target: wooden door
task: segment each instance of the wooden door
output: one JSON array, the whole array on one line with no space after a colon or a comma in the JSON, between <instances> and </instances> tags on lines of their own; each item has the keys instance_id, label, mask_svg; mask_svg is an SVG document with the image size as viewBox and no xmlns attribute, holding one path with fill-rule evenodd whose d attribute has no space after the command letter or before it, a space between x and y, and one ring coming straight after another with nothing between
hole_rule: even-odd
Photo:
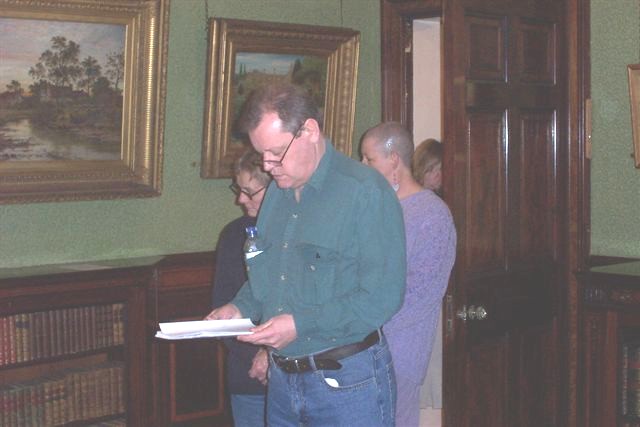
<instances>
[{"instance_id":1,"label":"wooden door","mask_svg":"<svg viewBox=\"0 0 640 427\"><path fill-rule=\"evenodd\" d=\"M445 298L445 417L447 426L494 427L559 426L560 363L559 350L562 240L563 184L566 162L567 127L564 25L564 2L556 0L448 0L443 2L443 81L445 160L445 198L453 213L459 237L456 264L451 288Z\"/></svg>"}]
</instances>

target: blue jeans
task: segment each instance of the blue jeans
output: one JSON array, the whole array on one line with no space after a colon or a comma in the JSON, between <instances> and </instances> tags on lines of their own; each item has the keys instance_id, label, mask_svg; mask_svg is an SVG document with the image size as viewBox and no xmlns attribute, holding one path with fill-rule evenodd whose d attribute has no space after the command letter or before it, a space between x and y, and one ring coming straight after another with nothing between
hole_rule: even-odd
<instances>
[{"instance_id":1,"label":"blue jeans","mask_svg":"<svg viewBox=\"0 0 640 427\"><path fill-rule=\"evenodd\" d=\"M267 417L268 425L273 427L300 426L337 427L341 426L386 427L394 427L396 391L395 377L390 354L386 341L382 338L381 342L352 356L340 360L342 368L338 370L318 370L297 374L284 373L271 359L270 365L267 399Z\"/></svg>"},{"instance_id":2,"label":"blue jeans","mask_svg":"<svg viewBox=\"0 0 640 427\"><path fill-rule=\"evenodd\" d=\"M231 404L235 427L265 427L265 395L235 394L231 394Z\"/></svg>"}]
</instances>

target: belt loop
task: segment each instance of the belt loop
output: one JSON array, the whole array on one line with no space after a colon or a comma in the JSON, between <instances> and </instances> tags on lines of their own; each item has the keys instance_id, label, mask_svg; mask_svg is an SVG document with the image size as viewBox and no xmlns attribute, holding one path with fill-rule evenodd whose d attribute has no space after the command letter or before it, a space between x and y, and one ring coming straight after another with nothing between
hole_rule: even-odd
<instances>
[{"instance_id":1,"label":"belt loop","mask_svg":"<svg viewBox=\"0 0 640 427\"><path fill-rule=\"evenodd\" d=\"M316 365L316 361L314 356L313 355L309 355L311 356L308 356L308 362L313 371L319 370L318 369Z\"/></svg>"},{"instance_id":2,"label":"belt loop","mask_svg":"<svg viewBox=\"0 0 640 427\"><path fill-rule=\"evenodd\" d=\"M378 336L379 340L379 343L382 343L383 339L383 332L381 327L377 329Z\"/></svg>"}]
</instances>

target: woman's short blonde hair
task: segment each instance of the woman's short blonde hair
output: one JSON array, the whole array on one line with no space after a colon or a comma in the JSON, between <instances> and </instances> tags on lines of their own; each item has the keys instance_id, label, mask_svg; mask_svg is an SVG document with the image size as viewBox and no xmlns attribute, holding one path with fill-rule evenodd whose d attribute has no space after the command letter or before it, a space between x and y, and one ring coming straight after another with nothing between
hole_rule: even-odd
<instances>
[{"instance_id":1,"label":"woman's short blonde hair","mask_svg":"<svg viewBox=\"0 0 640 427\"><path fill-rule=\"evenodd\" d=\"M416 147L412 160L412 173L415 180L422 185L424 185L424 178L425 174L441 166L442 160L442 144L436 139L429 138L423 141Z\"/></svg>"},{"instance_id":2,"label":"woman's short blonde hair","mask_svg":"<svg viewBox=\"0 0 640 427\"><path fill-rule=\"evenodd\" d=\"M262 169L262 155L249 146L246 151L236 160L234 167L234 173L236 177L243 171L248 172L251 178L256 180L263 186L267 186L271 180L271 176Z\"/></svg>"}]
</instances>

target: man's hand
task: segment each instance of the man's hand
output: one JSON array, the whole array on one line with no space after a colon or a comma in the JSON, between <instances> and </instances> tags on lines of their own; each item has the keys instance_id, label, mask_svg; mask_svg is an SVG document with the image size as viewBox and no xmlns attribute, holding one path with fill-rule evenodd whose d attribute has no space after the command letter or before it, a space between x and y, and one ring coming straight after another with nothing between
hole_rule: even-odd
<instances>
[{"instance_id":1,"label":"man's hand","mask_svg":"<svg viewBox=\"0 0 640 427\"><path fill-rule=\"evenodd\" d=\"M256 354L253 359L252 366L248 373L250 378L255 378L259 381L264 385L268 384L267 383L267 373L269 365L268 358L268 352L262 347Z\"/></svg>"},{"instance_id":2,"label":"man's hand","mask_svg":"<svg viewBox=\"0 0 640 427\"><path fill-rule=\"evenodd\" d=\"M294 319L291 314L282 314L274 317L262 324L252 328L253 334L249 335L242 335L237 338L239 341L248 342L257 345L262 345L271 347L277 350L284 347L296 339L297 333Z\"/></svg>"},{"instance_id":3,"label":"man's hand","mask_svg":"<svg viewBox=\"0 0 640 427\"><path fill-rule=\"evenodd\" d=\"M243 317L239 309L233 304L226 304L210 312L205 318L205 320L217 320L238 319Z\"/></svg>"}]
</instances>

